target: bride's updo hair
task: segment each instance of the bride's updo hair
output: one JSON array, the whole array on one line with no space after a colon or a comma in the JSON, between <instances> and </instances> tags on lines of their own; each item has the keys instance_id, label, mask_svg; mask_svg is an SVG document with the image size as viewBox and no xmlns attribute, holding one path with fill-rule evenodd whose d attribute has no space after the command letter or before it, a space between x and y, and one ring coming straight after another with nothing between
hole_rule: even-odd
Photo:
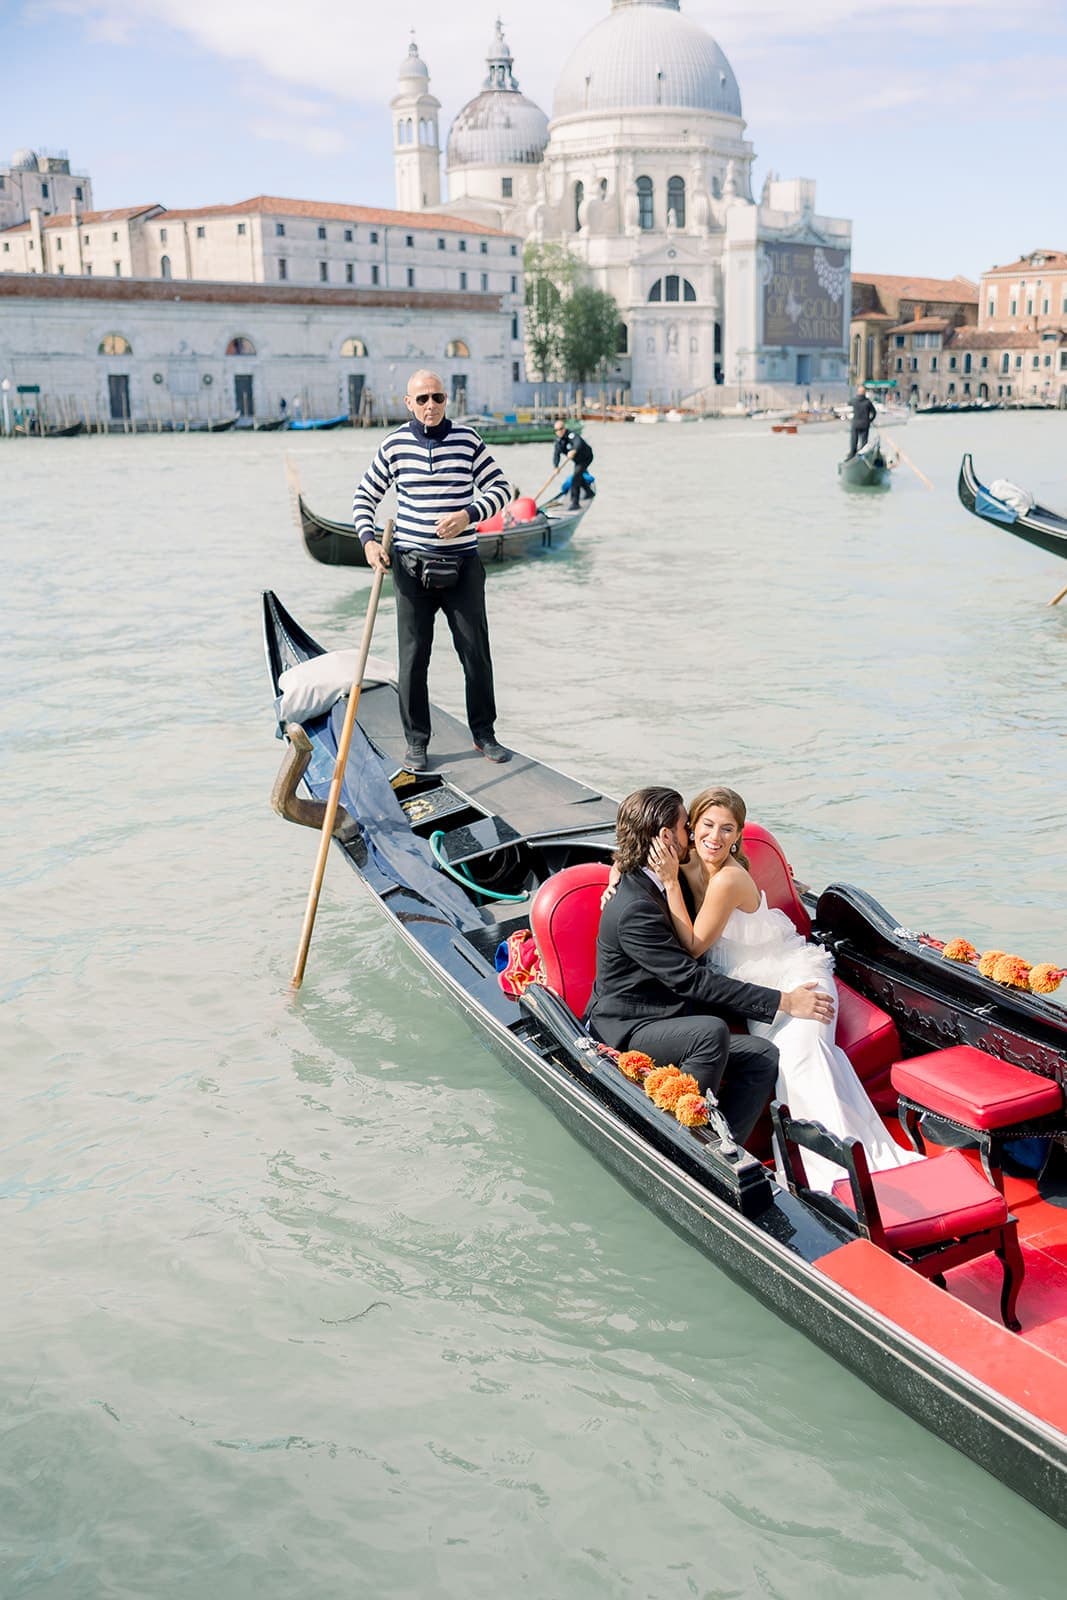
<instances>
[{"instance_id":1,"label":"bride's updo hair","mask_svg":"<svg viewBox=\"0 0 1067 1600\"><path fill-rule=\"evenodd\" d=\"M724 786L715 786L701 791L690 804L688 814L690 830L695 831L699 819L712 807L722 807L730 812L738 826L739 834L735 849L731 850L732 858L747 870L750 864L743 850L743 833L747 812L744 800L736 791Z\"/></svg>"}]
</instances>

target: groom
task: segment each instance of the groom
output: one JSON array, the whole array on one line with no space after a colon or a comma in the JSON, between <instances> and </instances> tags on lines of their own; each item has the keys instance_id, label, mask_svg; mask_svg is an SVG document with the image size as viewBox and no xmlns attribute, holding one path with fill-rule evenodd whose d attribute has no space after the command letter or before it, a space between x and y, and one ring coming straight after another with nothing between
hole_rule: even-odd
<instances>
[{"instance_id":1,"label":"groom","mask_svg":"<svg viewBox=\"0 0 1067 1600\"><path fill-rule=\"evenodd\" d=\"M657 839L683 862L690 856L688 818L681 796L671 788L651 787L634 792L621 803L618 814L616 862L622 874L616 891L602 913L597 944L596 978L585 1020L592 1035L613 1048L642 1050L659 1065L672 1063L695 1076L702 1093L712 1091L736 1138L743 1145L769 1100L777 1077L777 1046L753 1035L731 1035L728 1023L751 1019L770 1023L779 1010L793 1016L824 1021L832 1015L832 1001L811 985L784 992L727 978L692 958L675 938L663 884L648 865L649 853Z\"/></svg>"}]
</instances>

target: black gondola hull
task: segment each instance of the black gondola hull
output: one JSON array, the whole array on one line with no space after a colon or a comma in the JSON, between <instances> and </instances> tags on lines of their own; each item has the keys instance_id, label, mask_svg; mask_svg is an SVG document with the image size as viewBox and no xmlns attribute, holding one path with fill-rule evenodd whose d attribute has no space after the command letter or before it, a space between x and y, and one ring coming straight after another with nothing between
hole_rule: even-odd
<instances>
[{"instance_id":1,"label":"black gondola hull","mask_svg":"<svg viewBox=\"0 0 1067 1600\"><path fill-rule=\"evenodd\" d=\"M520 523L502 531L479 534L478 553L487 570L511 560L537 557L563 549L570 543L585 513L586 507L577 511L553 515L542 512L530 523ZM297 496L297 508L306 550L313 559L323 564L368 569L363 546L350 525L324 518L310 510L301 494Z\"/></svg>"},{"instance_id":2,"label":"black gondola hull","mask_svg":"<svg viewBox=\"0 0 1067 1600\"><path fill-rule=\"evenodd\" d=\"M1025 512L1018 512L1013 521L1004 521L999 517L988 514L979 508L978 493L985 488L975 476L971 454L967 452L962 459L958 482L958 496L965 508L980 519L1045 551L1067 559L1067 518L1037 504Z\"/></svg>"},{"instance_id":3,"label":"black gondola hull","mask_svg":"<svg viewBox=\"0 0 1067 1600\"><path fill-rule=\"evenodd\" d=\"M746 1156L748 1183L712 1142L672 1131L669 1145L662 1115L650 1109L642 1094L612 1069L583 1068L567 1058L556 1037L500 992L491 958L492 941L505 926L472 909L465 925L382 868L378 845L388 821L370 808L360 813L362 837L340 848L400 937L426 966L449 1000L508 1071L528 1085L578 1140L628 1187L731 1276L906 1412L1056 1518L1067 1525L1067 1434L990 1383L920 1335L897 1308L916 1301L926 1319L950 1298L865 1240L848 1238L843 1229L773 1184L759 1164ZM899 938L889 918L857 891L831 888L818 901L818 936L832 944L851 981L883 989L891 982L918 988L921 980L946 1013L958 1008L951 991L939 992L926 953L916 954ZM521 836L553 871L577 848L586 860L606 857L612 842L607 800L555 775L572 788L569 826ZM1053 1006L1012 997L1000 1022L1067 1071L1067 1015L1058 1023ZM265 599L267 659L274 693L281 668L319 648L270 594ZM381 719L387 685L361 698L359 728L367 742L359 761L379 761L386 775L398 764ZM972 1333L1006 1361L1020 1348L1000 1326L952 1302ZM494 799L503 818L509 774L493 773ZM982 988L964 996L978 1021L980 994L988 1012L990 985L976 979ZM870 1274L876 1291L866 1295L850 1285ZM308 791L321 799L328 779ZM552 771L527 762L535 777ZM971 974L950 974L965 988Z\"/></svg>"}]
</instances>

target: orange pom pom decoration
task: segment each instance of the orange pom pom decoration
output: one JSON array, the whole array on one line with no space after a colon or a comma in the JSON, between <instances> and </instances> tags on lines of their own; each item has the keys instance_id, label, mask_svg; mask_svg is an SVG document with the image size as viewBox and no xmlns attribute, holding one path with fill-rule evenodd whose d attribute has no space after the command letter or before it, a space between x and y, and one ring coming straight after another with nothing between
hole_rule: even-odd
<instances>
[{"instance_id":1,"label":"orange pom pom decoration","mask_svg":"<svg viewBox=\"0 0 1067 1600\"><path fill-rule=\"evenodd\" d=\"M1031 964L1017 955L1005 954L994 964L992 976L995 981L1004 985L1028 990Z\"/></svg>"},{"instance_id":2,"label":"orange pom pom decoration","mask_svg":"<svg viewBox=\"0 0 1067 1600\"><path fill-rule=\"evenodd\" d=\"M1033 967L1030 972L1028 981L1031 991L1038 994L1046 994L1054 992L1059 986L1065 975L1064 971L1048 963L1043 963Z\"/></svg>"},{"instance_id":3,"label":"orange pom pom decoration","mask_svg":"<svg viewBox=\"0 0 1067 1600\"><path fill-rule=\"evenodd\" d=\"M646 1094L651 1099L658 1104L657 1096L664 1086L674 1078L681 1076L677 1067L672 1064L655 1069L645 1077L643 1086Z\"/></svg>"},{"instance_id":4,"label":"orange pom pom decoration","mask_svg":"<svg viewBox=\"0 0 1067 1600\"><path fill-rule=\"evenodd\" d=\"M947 942L942 951L942 956L946 959L952 961L966 963L972 962L978 954L977 950L968 940L961 938L956 938Z\"/></svg>"},{"instance_id":5,"label":"orange pom pom decoration","mask_svg":"<svg viewBox=\"0 0 1067 1600\"><path fill-rule=\"evenodd\" d=\"M981 975L988 978L993 978L995 965L1004 957L1005 951L987 951L981 957L978 964L978 969Z\"/></svg>"},{"instance_id":6,"label":"orange pom pom decoration","mask_svg":"<svg viewBox=\"0 0 1067 1600\"><path fill-rule=\"evenodd\" d=\"M654 1070L654 1061L646 1054L639 1051L624 1051L619 1054L617 1061L618 1068L630 1081L639 1082Z\"/></svg>"},{"instance_id":7,"label":"orange pom pom decoration","mask_svg":"<svg viewBox=\"0 0 1067 1600\"><path fill-rule=\"evenodd\" d=\"M674 1108L677 1120L685 1127L697 1127L705 1125L708 1121L708 1110L704 1098L698 1093L687 1093L680 1097Z\"/></svg>"},{"instance_id":8,"label":"orange pom pom decoration","mask_svg":"<svg viewBox=\"0 0 1067 1600\"><path fill-rule=\"evenodd\" d=\"M686 1095L699 1093L697 1082L690 1074L684 1074L676 1069L674 1074L659 1087L653 1097L656 1105L662 1110L674 1111L680 1099Z\"/></svg>"}]
</instances>

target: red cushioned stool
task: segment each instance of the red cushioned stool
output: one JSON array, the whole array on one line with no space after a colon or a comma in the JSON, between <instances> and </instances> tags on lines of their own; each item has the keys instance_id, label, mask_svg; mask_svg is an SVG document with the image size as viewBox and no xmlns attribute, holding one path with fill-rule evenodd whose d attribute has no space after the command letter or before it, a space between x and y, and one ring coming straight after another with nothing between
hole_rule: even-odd
<instances>
[{"instance_id":1,"label":"red cushioned stool","mask_svg":"<svg viewBox=\"0 0 1067 1600\"><path fill-rule=\"evenodd\" d=\"M1064 1096L1059 1084L970 1046L962 1045L897 1062L891 1069L891 1081L897 1092L899 1117L915 1151L926 1153L919 1120L925 1111L974 1136L986 1174L999 1190L1003 1189L1000 1148L1006 1138L1049 1136L1064 1131Z\"/></svg>"},{"instance_id":2,"label":"red cushioned stool","mask_svg":"<svg viewBox=\"0 0 1067 1600\"><path fill-rule=\"evenodd\" d=\"M897 1168L870 1173L863 1145L855 1138L840 1139L817 1122L791 1118L787 1105L776 1101L771 1106L775 1144L791 1192L839 1220L943 1289L945 1271L989 1253L995 1253L1002 1265L1001 1319L1012 1332L1021 1331L1015 1307L1025 1272L1015 1218L1009 1214L1003 1195L975 1169L961 1152L955 1151ZM809 1188L800 1149L808 1149L845 1168L848 1176L834 1183L830 1196Z\"/></svg>"}]
</instances>

